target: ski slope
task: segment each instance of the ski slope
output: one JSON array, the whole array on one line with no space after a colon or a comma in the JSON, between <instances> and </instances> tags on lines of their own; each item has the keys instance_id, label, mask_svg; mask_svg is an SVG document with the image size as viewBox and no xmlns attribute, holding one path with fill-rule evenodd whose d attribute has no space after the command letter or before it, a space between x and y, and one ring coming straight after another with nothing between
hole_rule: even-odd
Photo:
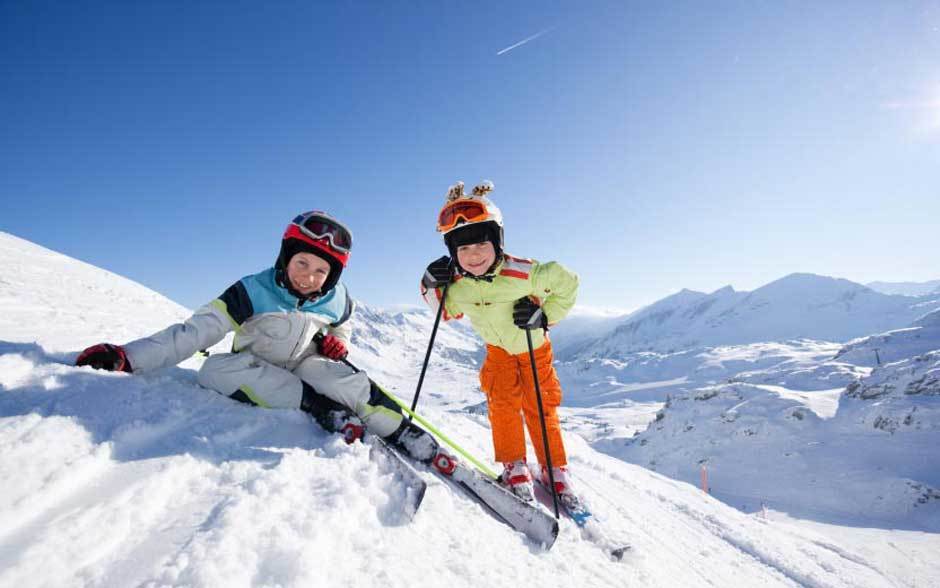
<instances>
[{"instance_id":1,"label":"ski slope","mask_svg":"<svg viewBox=\"0 0 940 588\"><path fill-rule=\"evenodd\" d=\"M830 530L739 512L689 485L596 452L577 435L567 435L573 477L612 536L628 539L635 548L625 562L612 562L567 521L550 552L529 543L431 476L424 505L409 523L398 509L402 491L362 445L348 446L317 428L300 410L265 410L236 403L195 384L196 358L168 370L139 375L105 373L70 365L80 348L106 339L119 344L186 317L179 306L126 280L0 232L0 460L5 499L0 504L0 586L298 586L353 585L358 587L571 585L578 586L788 586L839 587L925 586L940 583L937 535L880 530L864 541L850 529ZM434 358L421 398L422 413L477 456L489 457L491 449L485 417L464 409L481 398L471 363L445 367L446 358ZM356 347L351 359L407 398L424 354L409 342L425 340L432 318L419 312L405 316L369 309L371 320L385 329L369 348ZM49 292L48 268L69 273L70 304ZM455 345L471 361L477 351L472 342L460 343L461 330L447 330ZM891 553L873 547L895 545Z\"/></svg>"}]
</instances>

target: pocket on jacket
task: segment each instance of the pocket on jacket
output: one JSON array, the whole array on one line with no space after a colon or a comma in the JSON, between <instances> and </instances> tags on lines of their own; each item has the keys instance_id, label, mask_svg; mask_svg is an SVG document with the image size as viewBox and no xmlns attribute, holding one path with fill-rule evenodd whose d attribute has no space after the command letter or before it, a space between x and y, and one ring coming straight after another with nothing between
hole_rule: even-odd
<instances>
[{"instance_id":1,"label":"pocket on jacket","mask_svg":"<svg viewBox=\"0 0 940 588\"><path fill-rule=\"evenodd\" d=\"M310 324L313 320L300 313L275 313L271 312L245 322L239 339L243 349L248 349L263 359L276 365L284 366L300 357L316 332L315 325Z\"/></svg>"}]
</instances>

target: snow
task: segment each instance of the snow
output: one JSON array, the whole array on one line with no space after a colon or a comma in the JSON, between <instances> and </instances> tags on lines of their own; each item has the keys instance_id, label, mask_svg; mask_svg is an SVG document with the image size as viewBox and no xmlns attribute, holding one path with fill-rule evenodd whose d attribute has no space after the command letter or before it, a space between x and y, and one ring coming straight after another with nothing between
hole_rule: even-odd
<instances>
[{"instance_id":1,"label":"snow","mask_svg":"<svg viewBox=\"0 0 940 588\"><path fill-rule=\"evenodd\" d=\"M939 350L877 368L841 390L793 389L783 386L732 381L698 388L668 399L651 427L631 437L599 439L593 446L632 463L645 465L669 476L692 483L699 481L701 464L708 468L713 495L744 510L754 510L761 504L802 517L848 525L940 531L940 471L935 467L940 453L940 338L933 342Z\"/></svg>"},{"instance_id":2,"label":"snow","mask_svg":"<svg viewBox=\"0 0 940 588\"><path fill-rule=\"evenodd\" d=\"M120 276L56 253L0 231L0 338L9 341L32 341L52 352L78 349L98 340L124 341L150 334L166 326L168 321L176 322L184 320L190 315L190 311L145 287Z\"/></svg>"},{"instance_id":3,"label":"snow","mask_svg":"<svg viewBox=\"0 0 940 588\"><path fill-rule=\"evenodd\" d=\"M849 342L838 351L835 359L859 365L874 367L883 363L890 363L928 352L937 348L937 341L940 341L940 311L933 311L914 322L912 326L857 339Z\"/></svg>"},{"instance_id":4,"label":"snow","mask_svg":"<svg viewBox=\"0 0 940 588\"><path fill-rule=\"evenodd\" d=\"M895 294L915 297L922 296L940 291L940 280L933 280L925 282L872 282L865 285L872 289L887 294Z\"/></svg>"},{"instance_id":5,"label":"snow","mask_svg":"<svg viewBox=\"0 0 940 588\"><path fill-rule=\"evenodd\" d=\"M829 419L835 416L839 406L839 399L843 391L842 387L832 390L808 392L795 390L791 390L781 386L763 385L757 385L754 387L775 393L782 398L795 401L805 406L814 413L821 419Z\"/></svg>"},{"instance_id":6,"label":"snow","mask_svg":"<svg viewBox=\"0 0 940 588\"><path fill-rule=\"evenodd\" d=\"M349 445L317 428L300 410L264 410L234 402L195 384L196 357L174 368L147 374L105 373L70 365L80 348L101 341L124 343L186 317L188 311L140 285L0 232L0 470L5 500L0 503L0 586L276 586L353 585L361 587L562 585L591 586L923 586L940 584L939 535L917 530L864 529L809 523L773 513L767 520L723 503L692 485L604 454L592 447L608 432L633 435L655 416L650 402L617 401L562 409L566 425L596 436L566 433L572 476L612 535L628 539L635 549L625 562L614 562L581 537L571 523L562 520L560 538L549 552L529 543L430 475L425 503L409 523L397 507L404 492L362 444ZM421 397L421 413L475 455L488 461L492 448L475 371L482 351L463 325L442 329ZM424 311L387 312L364 305L357 319L352 360L410 401L433 318ZM767 409L795 402L750 384L736 382ZM50 287L49 272L66 277L74 296L65 305ZM801 424L817 428L822 422L808 409ZM893 434L910 438L910 448L924 447L913 438L930 430ZM920 368L907 366L904 383L917 381ZM745 407L738 406L739 419L747 419ZM713 481L721 487L720 467Z\"/></svg>"},{"instance_id":7,"label":"snow","mask_svg":"<svg viewBox=\"0 0 940 588\"><path fill-rule=\"evenodd\" d=\"M566 392L567 404L573 406L592 406L600 402L609 403L625 399L632 401L664 401L668 396L686 392L702 386L731 381L776 385L799 390L824 390L847 386L857 378L868 374L870 368L833 360L843 346L834 343L806 340L794 341L758 343L746 345L697 348L670 353L640 352L618 355L617 359L594 357L569 359L558 364L558 373Z\"/></svg>"}]
</instances>

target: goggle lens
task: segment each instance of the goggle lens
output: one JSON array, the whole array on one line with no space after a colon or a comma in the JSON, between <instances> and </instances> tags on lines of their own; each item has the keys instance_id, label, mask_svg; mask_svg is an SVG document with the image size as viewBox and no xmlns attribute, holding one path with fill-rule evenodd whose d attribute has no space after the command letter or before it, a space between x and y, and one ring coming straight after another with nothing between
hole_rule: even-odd
<instances>
[{"instance_id":1,"label":"goggle lens","mask_svg":"<svg viewBox=\"0 0 940 588\"><path fill-rule=\"evenodd\" d=\"M486 218L487 214L487 210L485 206L482 202L475 200L459 200L446 205L439 215L438 224L441 230L446 230L451 228L456 225L461 218L466 222L472 222Z\"/></svg>"},{"instance_id":2,"label":"goggle lens","mask_svg":"<svg viewBox=\"0 0 940 588\"><path fill-rule=\"evenodd\" d=\"M352 245L352 235L346 228L337 222L320 215L312 213L306 213L297 216L292 222L299 227L309 236L315 239L327 238L334 249L343 253L350 252Z\"/></svg>"}]
</instances>

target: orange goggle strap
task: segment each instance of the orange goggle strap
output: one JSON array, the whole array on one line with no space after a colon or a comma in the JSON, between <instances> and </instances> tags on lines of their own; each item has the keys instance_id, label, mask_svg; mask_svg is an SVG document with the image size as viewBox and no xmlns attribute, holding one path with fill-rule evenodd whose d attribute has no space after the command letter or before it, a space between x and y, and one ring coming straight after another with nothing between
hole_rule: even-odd
<instances>
[{"instance_id":1,"label":"orange goggle strap","mask_svg":"<svg viewBox=\"0 0 940 588\"><path fill-rule=\"evenodd\" d=\"M437 230L441 232L448 231L456 226L461 219L466 223L472 223L485 220L490 216L485 203L478 200L470 199L460 199L446 204L441 210L438 217L438 225Z\"/></svg>"}]
</instances>

